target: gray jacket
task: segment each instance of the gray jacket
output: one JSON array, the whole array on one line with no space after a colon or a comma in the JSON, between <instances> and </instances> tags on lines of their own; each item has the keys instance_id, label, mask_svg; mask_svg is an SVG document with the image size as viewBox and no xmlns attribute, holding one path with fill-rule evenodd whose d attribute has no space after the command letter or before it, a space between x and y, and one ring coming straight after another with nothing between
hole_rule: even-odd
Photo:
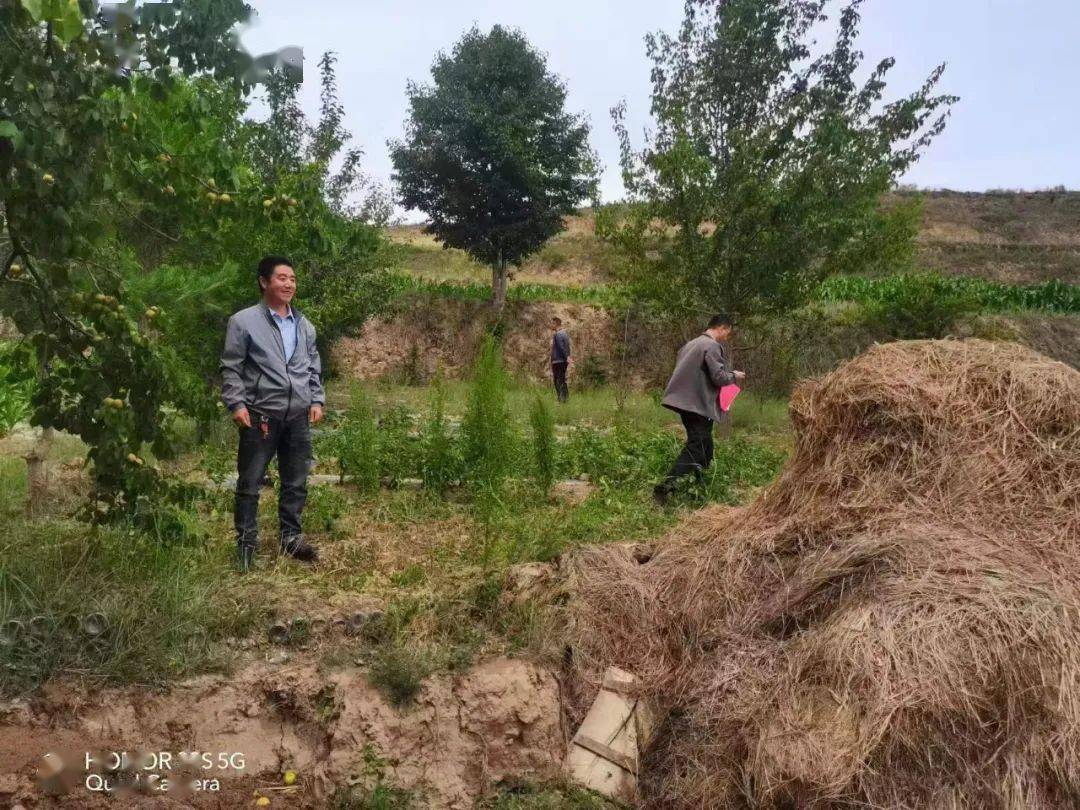
<instances>
[{"instance_id":1,"label":"gray jacket","mask_svg":"<svg viewBox=\"0 0 1080 810\"><path fill-rule=\"evenodd\" d=\"M676 364L662 400L662 405L676 411L687 411L704 416L714 421L719 421L721 414L717 400L719 388L732 384L735 380L723 345L708 335L704 334L686 343L678 352Z\"/></svg>"},{"instance_id":2,"label":"gray jacket","mask_svg":"<svg viewBox=\"0 0 1080 810\"><path fill-rule=\"evenodd\" d=\"M551 351L551 364L566 363L569 361L571 354L570 338L564 330L560 329L553 335Z\"/></svg>"},{"instance_id":3,"label":"gray jacket","mask_svg":"<svg viewBox=\"0 0 1080 810\"><path fill-rule=\"evenodd\" d=\"M232 410L242 406L261 414L288 419L307 414L311 404L324 404L325 397L321 379L321 361L316 345L316 333L311 323L293 307L293 314L297 321L297 345L287 364L283 339L267 305L261 302L236 313L229 318L220 368L222 376L222 401Z\"/></svg>"}]
</instances>

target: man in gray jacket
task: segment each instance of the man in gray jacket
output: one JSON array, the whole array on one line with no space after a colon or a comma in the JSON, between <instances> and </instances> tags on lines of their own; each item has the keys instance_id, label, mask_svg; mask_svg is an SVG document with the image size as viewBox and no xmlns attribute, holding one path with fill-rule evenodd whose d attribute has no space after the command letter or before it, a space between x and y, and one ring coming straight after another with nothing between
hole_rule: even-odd
<instances>
[{"instance_id":1,"label":"man in gray jacket","mask_svg":"<svg viewBox=\"0 0 1080 810\"><path fill-rule=\"evenodd\" d=\"M563 328L561 319L553 316L552 321L553 334L550 357L551 370L558 402L565 403L568 399L568 390L567 375L569 368L573 367L573 362L569 335Z\"/></svg>"},{"instance_id":2,"label":"man in gray jacket","mask_svg":"<svg viewBox=\"0 0 1080 810\"><path fill-rule=\"evenodd\" d=\"M691 473L698 475L711 464L713 456L713 423L720 420L718 393L720 388L744 379L745 373L732 370L723 342L730 338L732 331L732 321L727 315L719 314L712 317L705 332L687 343L679 350L675 368L664 394L661 404L679 414L687 435L686 444L663 482L654 488L654 497L661 504L665 504L679 477Z\"/></svg>"},{"instance_id":3,"label":"man in gray jacket","mask_svg":"<svg viewBox=\"0 0 1080 810\"><path fill-rule=\"evenodd\" d=\"M282 553L309 563L317 559L317 549L304 540L300 518L307 498L307 479L311 458L310 425L322 419L325 398L321 378L321 363L313 325L290 305L296 291L296 277L291 263L282 256L266 256L258 266L258 279L263 301L238 312L229 319L221 362L222 399L240 430L234 515L240 570L250 569L258 546L257 516L260 483L275 453L279 459L280 487L278 512Z\"/></svg>"}]
</instances>

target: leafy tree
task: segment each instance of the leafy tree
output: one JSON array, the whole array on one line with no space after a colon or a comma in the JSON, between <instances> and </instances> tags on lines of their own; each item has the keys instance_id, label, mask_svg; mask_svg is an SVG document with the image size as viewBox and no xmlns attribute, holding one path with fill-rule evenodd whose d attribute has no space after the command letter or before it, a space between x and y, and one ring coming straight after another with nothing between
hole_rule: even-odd
<instances>
[{"instance_id":1,"label":"leafy tree","mask_svg":"<svg viewBox=\"0 0 1080 810\"><path fill-rule=\"evenodd\" d=\"M164 478L144 457L147 443L159 459L170 454L170 419L183 410L208 418L213 399L204 379L216 363L225 316L257 293L251 269L262 252L290 252L304 271L304 306L326 342L360 323L380 298L381 239L375 227L352 215L350 199L358 181L357 152L334 174L329 167L348 137L334 93L332 57L323 59L324 119L312 134L301 119L297 136L320 144L296 163L268 173L254 150L260 125L243 123L250 83L282 61L275 55L253 59L237 48L235 27L251 10L239 0L201 0L95 9L90 3L25 1L0 6L0 175L0 309L37 348L34 422L78 434L88 445L96 485L90 513L102 519L124 516L161 526L171 501L187 497L186 489Z\"/></svg>"},{"instance_id":2,"label":"leafy tree","mask_svg":"<svg viewBox=\"0 0 1080 810\"><path fill-rule=\"evenodd\" d=\"M909 259L917 211L906 208L882 209L880 199L943 128L954 96L933 95L945 66L934 69L920 89L896 101L883 102L891 58L882 60L860 86L853 78L864 58L856 47L862 0L846 1L839 14L835 44L815 55L810 31L825 20L825 11L836 0L687 0L683 25L675 38L664 34L647 37L647 51L653 63L652 110L657 127L642 151L635 151L625 124L625 105L613 110L629 204L601 215L597 230L625 250L628 278L637 285L639 295L669 314L723 310L741 314L781 311L805 302L820 279L833 272L902 265Z\"/></svg>"},{"instance_id":3,"label":"leafy tree","mask_svg":"<svg viewBox=\"0 0 1080 810\"><path fill-rule=\"evenodd\" d=\"M120 280L114 269L101 263L102 252L126 206L119 175L161 151L142 131L128 104L134 74L144 77L155 97L167 97L179 70L236 81L252 60L237 49L233 27L250 12L240 0L194 0L185 3L123 6L92 14L92 3L22 1L0 5L0 76L0 201L3 216L0 246L0 308L36 346L41 377L34 393L34 420L48 429L62 427L87 441L96 481L96 513L148 517L143 494L178 494L141 457L143 443L151 442L159 455L168 451L163 428L183 391L154 345L152 325L158 311L129 309L122 300Z\"/></svg>"},{"instance_id":4,"label":"leafy tree","mask_svg":"<svg viewBox=\"0 0 1080 810\"><path fill-rule=\"evenodd\" d=\"M359 151L342 156L338 150L350 137L340 126L340 110L334 113L335 127L322 119L311 125L294 99L300 83L291 74L274 71L267 78L270 111L265 120L243 121L248 101L233 89L210 80L180 81L166 98L158 101L137 84L130 101L172 159L139 168L145 174L187 167L194 181L179 176L171 193L140 194L135 176L129 206L148 227L128 226L123 237L137 248L141 264L154 267L148 274L137 264L127 275L128 286L141 302L165 301L170 304L157 322L186 365L208 379L215 373L225 321L231 312L255 299L257 290L252 268L265 253L286 253L297 265L300 284L299 306L316 325L325 360L331 359L327 349L339 336L357 330L390 296L389 277L381 271L392 262L386 241L361 207L351 204L356 195L372 192L358 168ZM331 55L322 60L323 98L336 93ZM312 145L318 131L335 133L318 151ZM335 173L330 166L340 161L343 169Z\"/></svg>"},{"instance_id":5,"label":"leafy tree","mask_svg":"<svg viewBox=\"0 0 1080 810\"><path fill-rule=\"evenodd\" d=\"M264 121L248 124L252 162L265 184L272 185L280 181L283 176L309 174L332 212L342 216L346 215L380 226L386 224L392 213L392 203L387 192L361 170L362 149L347 146L353 137L344 126L344 109L338 98L335 53L326 51L319 61L320 79L320 118L313 124L307 120L298 99L302 77L287 71L272 71L265 81L265 100L270 112Z\"/></svg>"},{"instance_id":6,"label":"leafy tree","mask_svg":"<svg viewBox=\"0 0 1080 810\"><path fill-rule=\"evenodd\" d=\"M448 247L463 249L492 270L494 304L500 311L505 302L509 265L518 265L564 227L563 218L596 192L596 160L588 145L588 126L581 116L564 111L566 92L563 82L547 71L546 61L519 32L496 26L486 35L474 27L457 43L451 55L439 54L432 68L433 85L409 84L410 113L404 140L391 142L391 153L403 205L423 211L431 220L425 230Z\"/></svg>"}]
</instances>

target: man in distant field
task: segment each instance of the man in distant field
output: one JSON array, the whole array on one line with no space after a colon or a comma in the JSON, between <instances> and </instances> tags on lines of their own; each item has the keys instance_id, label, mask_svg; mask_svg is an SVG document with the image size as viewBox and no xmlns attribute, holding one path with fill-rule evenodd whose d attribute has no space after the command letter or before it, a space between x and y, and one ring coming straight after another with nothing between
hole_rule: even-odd
<instances>
[{"instance_id":1,"label":"man in distant field","mask_svg":"<svg viewBox=\"0 0 1080 810\"><path fill-rule=\"evenodd\" d=\"M300 517L306 502L308 473L312 454L310 425L321 421L325 400L314 326L290 304L296 293L296 276L290 260L280 256L266 256L258 265L258 282L262 296L261 302L238 312L229 319L221 362L222 399L240 430L234 515L240 570L251 568L258 546L257 518L260 484L270 461L277 454L280 474L279 515L281 553L311 563L317 559L317 549L304 540Z\"/></svg>"},{"instance_id":2,"label":"man in distant field","mask_svg":"<svg viewBox=\"0 0 1080 810\"><path fill-rule=\"evenodd\" d=\"M676 365L662 399L662 405L678 413L688 436L685 445L664 480L654 488L654 498L661 504L665 503L680 477L692 473L698 476L710 465L713 457L713 424L720 420L718 397L719 389L745 379L745 373L731 369L725 343L731 336L733 327L731 318L724 314L717 314L711 318L704 333L685 344L678 352Z\"/></svg>"},{"instance_id":3,"label":"man in distant field","mask_svg":"<svg viewBox=\"0 0 1080 810\"><path fill-rule=\"evenodd\" d=\"M571 352L570 338L563 328L561 319L553 316L551 324L553 332L551 347L550 362L556 395L559 402L564 404L568 399L568 389L567 374L573 363Z\"/></svg>"}]
</instances>

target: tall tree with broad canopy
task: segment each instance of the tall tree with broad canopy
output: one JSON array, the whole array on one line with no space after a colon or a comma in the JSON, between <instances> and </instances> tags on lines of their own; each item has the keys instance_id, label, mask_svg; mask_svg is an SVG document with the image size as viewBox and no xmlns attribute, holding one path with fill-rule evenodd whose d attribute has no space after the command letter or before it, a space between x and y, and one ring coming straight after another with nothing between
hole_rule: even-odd
<instances>
[{"instance_id":1,"label":"tall tree with broad canopy","mask_svg":"<svg viewBox=\"0 0 1080 810\"><path fill-rule=\"evenodd\" d=\"M847 0L840 9L833 46L822 49L812 37L825 27L832 0L686 0L684 21L676 37L663 34L646 37L647 52L652 62L652 109L656 128L641 151L635 150L625 123L625 103L613 109L628 205L606 210L598 220L598 232L625 250L625 271L640 297L668 316L723 310L738 315L775 313L804 304L819 280L834 272L890 268L910 257L917 222L911 207L882 208L881 198L943 129L955 96L934 93L945 66L936 67L919 89L895 101L883 102L892 57L878 62L861 85L854 81L864 59L857 47L862 0Z\"/></svg>"},{"instance_id":2,"label":"tall tree with broad canopy","mask_svg":"<svg viewBox=\"0 0 1080 810\"><path fill-rule=\"evenodd\" d=\"M391 153L401 200L406 207L423 211L431 220L425 229L448 248L460 248L492 269L494 306L501 311L506 299L509 265L518 265L564 227L564 218L596 193L596 159L588 144L589 127L583 117L565 112L566 87L558 77L548 72L545 57L536 51L520 32L496 26L486 35L475 28L467 32L449 55L439 53L432 68L432 85L409 84L410 113L404 141L391 142Z\"/></svg>"}]
</instances>

